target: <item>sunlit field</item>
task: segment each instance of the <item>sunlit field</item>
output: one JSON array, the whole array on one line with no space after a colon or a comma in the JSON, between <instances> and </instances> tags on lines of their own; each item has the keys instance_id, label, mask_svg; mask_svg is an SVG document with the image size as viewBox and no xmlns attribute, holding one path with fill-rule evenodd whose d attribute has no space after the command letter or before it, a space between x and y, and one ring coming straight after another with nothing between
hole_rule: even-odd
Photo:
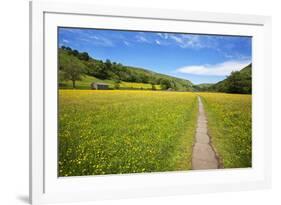
<instances>
[{"instance_id":1,"label":"sunlit field","mask_svg":"<svg viewBox=\"0 0 281 205\"><path fill-rule=\"evenodd\" d=\"M120 86L121 90L122 88L135 89L147 89L151 90L152 89L152 85L151 84L139 83L122 82L121 81ZM157 90L161 90L161 89L160 85L155 85L155 89Z\"/></svg>"},{"instance_id":2,"label":"sunlit field","mask_svg":"<svg viewBox=\"0 0 281 205\"><path fill-rule=\"evenodd\" d=\"M114 89L115 84L114 81L110 80L103 80L96 78L92 76L83 76L81 81L77 81L76 84L76 88L79 89L84 89L88 90L91 89L91 83L96 82L106 83L109 85L109 89ZM133 89L137 89L150 90L152 89L152 85L148 83L143 83L129 82L121 81L119 84L119 89L128 89L126 90ZM65 89L72 89L72 82L70 81L62 81L60 87L60 88ZM154 85L156 90L161 90L161 89L160 85Z\"/></svg>"},{"instance_id":3,"label":"sunlit field","mask_svg":"<svg viewBox=\"0 0 281 205\"><path fill-rule=\"evenodd\" d=\"M207 113L208 121L208 128L214 147L220 156L223 164L224 168L236 168L251 167L252 155L252 106L252 99L251 95L247 95L214 93L199 93L203 100L204 106Z\"/></svg>"},{"instance_id":4,"label":"sunlit field","mask_svg":"<svg viewBox=\"0 0 281 205\"><path fill-rule=\"evenodd\" d=\"M193 93L183 92L147 91L89 90L59 90L59 176L74 176L127 173L156 172L166 171L185 170L191 169L191 161L192 147L194 139L198 109L197 95Z\"/></svg>"},{"instance_id":5,"label":"sunlit field","mask_svg":"<svg viewBox=\"0 0 281 205\"><path fill-rule=\"evenodd\" d=\"M58 177L77 176L142 173L174 171L205 170L227 168L244 168L252 166L252 103L251 95L252 91L252 37L248 36L218 35L159 32L153 31L136 31L104 29L59 27L57 31L58 40L57 44L58 122L54 122L58 125Z\"/></svg>"}]
</instances>

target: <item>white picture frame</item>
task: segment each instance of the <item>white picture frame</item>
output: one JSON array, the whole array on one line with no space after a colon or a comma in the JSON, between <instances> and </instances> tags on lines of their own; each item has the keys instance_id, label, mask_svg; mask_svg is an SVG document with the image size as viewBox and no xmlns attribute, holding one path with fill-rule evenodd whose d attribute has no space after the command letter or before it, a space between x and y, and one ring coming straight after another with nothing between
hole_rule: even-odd
<instances>
[{"instance_id":1,"label":"white picture frame","mask_svg":"<svg viewBox=\"0 0 281 205\"><path fill-rule=\"evenodd\" d=\"M30 2L30 203L39 204L55 202L66 202L137 197L171 195L228 191L236 191L254 189L267 188L271 187L271 18L263 16L228 14L201 12L193 12L181 10L144 9L100 6L88 4L39 1ZM135 30L163 31L235 35L244 35L253 36L253 162L253 167L246 169L232 169L205 171L152 173L146 174L134 174L57 178L57 146L56 137L57 95L56 91L57 87L57 52L54 52L57 47L57 39L56 30L58 26L86 27L93 28L109 28Z\"/></svg>"}]
</instances>

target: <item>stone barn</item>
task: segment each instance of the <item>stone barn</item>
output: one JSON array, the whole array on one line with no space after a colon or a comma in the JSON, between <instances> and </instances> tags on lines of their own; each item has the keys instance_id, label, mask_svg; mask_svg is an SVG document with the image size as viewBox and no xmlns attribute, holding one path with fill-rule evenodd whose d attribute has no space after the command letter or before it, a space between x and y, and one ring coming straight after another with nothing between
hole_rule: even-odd
<instances>
[{"instance_id":1,"label":"stone barn","mask_svg":"<svg viewBox=\"0 0 281 205\"><path fill-rule=\"evenodd\" d=\"M91 88L97 90L105 90L109 89L109 84L105 83L94 82L91 84Z\"/></svg>"}]
</instances>

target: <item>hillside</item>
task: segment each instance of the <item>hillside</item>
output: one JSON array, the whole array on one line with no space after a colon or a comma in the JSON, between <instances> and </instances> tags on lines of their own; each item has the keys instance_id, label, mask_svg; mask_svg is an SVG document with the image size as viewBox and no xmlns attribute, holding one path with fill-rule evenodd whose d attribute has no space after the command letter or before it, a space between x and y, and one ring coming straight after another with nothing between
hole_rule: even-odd
<instances>
[{"instance_id":1,"label":"hillside","mask_svg":"<svg viewBox=\"0 0 281 205\"><path fill-rule=\"evenodd\" d=\"M215 84L210 87L209 89L212 91L231 93L251 94L252 90L252 64L250 64L247 66L239 71L235 71L231 73L231 75L226 78L226 79Z\"/></svg>"},{"instance_id":2,"label":"hillside","mask_svg":"<svg viewBox=\"0 0 281 205\"><path fill-rule=\"evenodd\" d=\"M76 82L76 88L79 89L91 89L90 85L94 82L105 83L107 83L108 84L110 89L115 89L116 84L117 83L112 80L105 80L99 79L95 77L87 75L84 75L81 79L81 80ZM152 86L151 84L141 83L136 83L120 81L119 84L118 82L119 88L117 89L136 90L134 89L140 90L138 89L145 90L152 90ZM60 88L63 89L73 89L71 81L66 81L62 80L61 82L60 80ZM161 90L161 89L160 85L155 85L155 90Z\"/></svg>"},{"instance_id":3,"label":"hillside","mask_svg":"<svg viewBox=\"0 0 281 205\"><path fill-rule=\"evenodd\" d=\"M252 66L251 64L239 71L232 72L226 79L214 84L202 83L204 84L194 85L188 80L154 72L146 69L129 66L107 60L105 61L99 60L91 57L85 52L80 52L67 47L59 48L59 88L66 88L91 89L91 83L96 82L107 83L110 89L131 89L154 90L165 90L170 89L178 91L205 91L218 92L233 93L250 94L252 91Z\"/></svg>"},{"instance_id":4,"label":"hillside","mask_svg":"<svg viewBox=\"0 0 281 205\"><path fill-rule=\"evenodd\" d=\"M194 85L192 86L195 91L208 91L209 88L215 84L209 83L202 83L200 84Z\"/></svg>"},{"instance_id":5,"label":"hillside","mask_svg":"<svg viewBox=\"0 0 281 205\"><path fill-rule=\"evenodd\" d=\"M189 91L193 90L192 85L190 81L154 72L146 69L123 65L119 63L111 62L110 60L102 61L91 57L85 52L80 52L72 49L68 47L59 48L59 82L60 88L65 88L76 87L80 89L89 89L92 82L105 82L109 84L111 89L118 87L118 89L161 89L165 90L169 88L174 90L185 91ZM74 65L76 70L70 72L66 69L73 69ZM74 76L75 80L71 83Z\"/></svg>"}]
</instances>

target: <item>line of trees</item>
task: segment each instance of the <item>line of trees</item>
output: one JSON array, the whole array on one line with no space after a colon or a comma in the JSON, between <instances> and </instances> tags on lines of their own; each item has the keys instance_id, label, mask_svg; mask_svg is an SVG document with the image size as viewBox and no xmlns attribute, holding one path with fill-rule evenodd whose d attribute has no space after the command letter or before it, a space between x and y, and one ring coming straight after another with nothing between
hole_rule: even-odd
<instances>
[{"instance_id":1,"label":"line of trees","mask_svg":"<svg viewBox=\"0 0 281 205\"><path fill-rule=\"evenodd\" d=\"M79 52L78 50L74 49L72 49L69 47L62 46L61 48L66 51L67 51L68 54L71 55L75 56L79 59L81 60L88 61L90 58L89 54L86 52Z\"/></svg>"}]
</instances>

